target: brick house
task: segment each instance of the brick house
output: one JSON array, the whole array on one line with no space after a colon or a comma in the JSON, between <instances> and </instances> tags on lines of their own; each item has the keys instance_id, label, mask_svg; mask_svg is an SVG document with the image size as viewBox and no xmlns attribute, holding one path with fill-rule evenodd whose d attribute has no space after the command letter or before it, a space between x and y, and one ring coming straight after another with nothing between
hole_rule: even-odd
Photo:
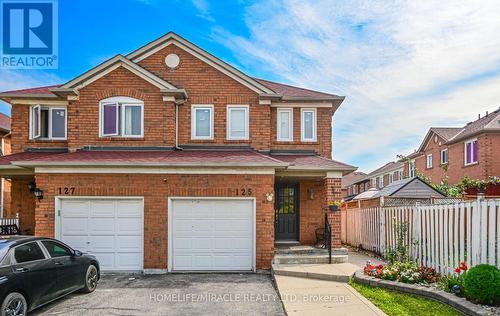
<instances>
[{"instance_id":1,"label":"brick house","mask_svg":"<svg viewBox=\"0 0 500 316\"><path fill-rule=\"evenodd\" d=\"M12 181L12 213L20 212L21 229L38 235L53 236L78 249L97 254L104 270L130 270L158 273L169 271L241 270L269 269L277 242L312 244L316 242L315 230L324 226L324 216L330 202L341 199L341 177L357 168L331 159L332 145L332 116L345 97L314 91L250 77L174 33L170 33L124 56L118 55L62 85L3 92L0 97L12 105L12 154L0 159L0 175ZM329 214L334 247L340 247L340 214Z\"/></svg>"},{"instance_id":2,"label":"brick house","mask_svg":"<svg viewBox=\"0 0 500 316\"><path fill-rule=\"evenodd\" d=\"M498 154L500 146L500 109L499 109L461 127L431 127L425 137L417 151L409 155L405 167L405 174L414 175L417 171L430 179L435 183L440 183L443 178L447 177L450 184L457 184L463 176L468 176L473 179L486 179L490 176L500 176L500 155Z\"/></svg>"},{"instance_id":3,"label":"brick house","mask_svg":"<svg viewBox=\"0 0 500 316\"><path fill-rule=\"evenodd\" d=\"M398 161L394 162L390 162L384 165L369 173L366 178L370 180L370 188L382 189L388 185L394 183L392 182L398 181L404 178L404 162Z\"/></svg>"},{"instance_id":4,"label":"brick house","mask_svg":"<svg viewBox=\"0 0 500 316\"><path fill-rule=\"evenodd\" d=\"M0 112L0 156L8 155L11 153L10 142L10 137L11 121L10 117ZM3 214L10 214L10 203L11 205L10 196L10 182L3 178L0 181L0 217L3 217Z\"/></svg>"},{"instance_id":5,"label":"brick house","mask_svg":"<svg viewBox=\"0 0 500 316\"><path fill-rule=\"evenodd\" d=\"M342 195L344 201L349 201L358 194L364 192L370 188L370 179L366 177L368 175L363 172L356 172L358 171L350 173L342 178Z\"/></svg>"}]
</instances>

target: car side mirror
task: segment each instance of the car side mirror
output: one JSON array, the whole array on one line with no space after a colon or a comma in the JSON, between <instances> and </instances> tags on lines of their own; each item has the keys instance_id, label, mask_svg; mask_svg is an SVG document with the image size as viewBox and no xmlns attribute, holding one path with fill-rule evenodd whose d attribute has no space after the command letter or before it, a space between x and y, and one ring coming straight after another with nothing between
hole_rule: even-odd
<instances>
[{"instance_id":1,"label":"car side mirror","mask_svg":"<svg viewBox=\"0 0 500 316\"><path fill-rule=\"evenodd\" d=\"M82 256L82 252L78 250L74 250L73 253L73 257L78 257Z\"/></svg>"}]
</instances>

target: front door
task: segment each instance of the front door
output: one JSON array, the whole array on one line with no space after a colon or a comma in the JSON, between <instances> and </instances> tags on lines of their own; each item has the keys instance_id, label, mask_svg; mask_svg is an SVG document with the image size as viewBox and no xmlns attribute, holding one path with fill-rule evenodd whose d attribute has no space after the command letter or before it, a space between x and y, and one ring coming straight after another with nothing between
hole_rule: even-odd
<instances>
[{"instance_id":1,"label":"front door","mask_svg":"<svg viewBox=\"0 0 500 316\"><path fill-rule=\"evenodd\" d=\"M298 184L288 183L280 183L276 185L276 202L275 239L277 241L298 241L299 237L299 228L298 215L299 207Z\"/></svg>"}]
</instances>

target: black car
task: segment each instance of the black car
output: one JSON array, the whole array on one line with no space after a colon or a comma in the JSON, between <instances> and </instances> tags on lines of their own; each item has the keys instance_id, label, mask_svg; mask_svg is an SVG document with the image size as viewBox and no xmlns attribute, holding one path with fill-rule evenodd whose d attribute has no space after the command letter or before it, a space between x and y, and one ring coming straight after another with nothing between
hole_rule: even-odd
<instances>
[{"instance_id":1,"label":"black car","mask_svg":"<svg viewBox=\"0 0 500 316\"><path fill-rule=\"evenodd\" d=\"M9 316L26 315L30 311L47 303L78 290L89 293L94 291L100 276L99 263L94 256L85 254L73 249L61 242L50 238L27 236L6 236L0 238L0 301L1 307L0 316Z\"/></svg>"}]
</instances>

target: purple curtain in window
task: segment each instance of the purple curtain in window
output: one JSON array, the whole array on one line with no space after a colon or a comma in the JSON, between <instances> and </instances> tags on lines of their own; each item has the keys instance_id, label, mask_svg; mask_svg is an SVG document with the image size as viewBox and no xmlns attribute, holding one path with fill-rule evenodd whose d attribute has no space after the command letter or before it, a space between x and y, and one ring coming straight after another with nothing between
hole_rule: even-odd
<instances>
[{"instance_id":1,"label":"purple curtain in window","mask_svg":"<svg viewBox=\"0 0 500 316\"><path fill-rule=\"evenodd\" d=\"M467 143L466 146L466 163L468 164L472 162L471 151L471 143Z\"/></svg>"},{"instance_id":2,"label":"purple curtain in window","mask_svg":"<svg viewBox=\"0 0 500 316\"><path fill-rule=\"evenodd\" d=\"M117 132L117 104L106 104L108 105L104 105L104 119L103 134L116 134Z\"/></svg>"},{"instance_id":3,"label":"purple curtain in window","mask_svg":"<svg viewBox=\"0 0 500 316\"><path fill-rule=\"evenodd\" d=\"M478 160L478 141L474 141L472 145L472 162L477 162Z\"/></svg>"}]
</instances>

